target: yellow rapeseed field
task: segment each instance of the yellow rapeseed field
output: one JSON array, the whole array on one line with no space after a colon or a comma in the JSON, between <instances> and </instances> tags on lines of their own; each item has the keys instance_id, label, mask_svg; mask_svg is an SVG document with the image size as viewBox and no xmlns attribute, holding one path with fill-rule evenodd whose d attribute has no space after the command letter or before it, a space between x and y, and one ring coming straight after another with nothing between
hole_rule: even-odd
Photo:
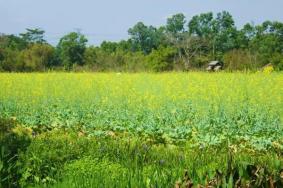
<instances>
[{"instance_id":1,"label":"yellow rapeseed field","mask_svg":"<svg viewBox=\"0 0 283 188\"><path fill-rule=\"evenodd\" d=\"M16 102L19 109L23 105L40 105L48 101L56 102L55 101L67 104L79 104L88 105L92 103L100 103L107 104L119 102L126 103L134 106L141 105L152 108L157 108L166 103L177 104L185 101L189 101L198 108L206 108L210 105L220 105L231 108L236 108L245 103L255 107L264 107L269 108L273 111L279 113L283 113L283 74L278 73L274 73L270 75L259 73L252 74L238 73L204 73L191 72L187 73L164 73L160 74L140 73L135 74L121 73L33 73L29 74L15 73L4 73L0 74L0 102L5 105L12 101Z\"/></svg>"},{"instance_id":2,"label":"yellow rapeseed field","mask_svg":"<svg viewBox=\"0 0 283 188\"><path fill-rule=\"evenodd\" d=\"M282 128L283 110L283 73L209 73L197 72L177 73L162 73L158 74L150 73L0 73L0 111L1 117L12 117L16 119L22 124L33 128L38 126L51 128L62 127L80 127L87 130L91 133L101 131L115 131L140 132L148 134L158 131L171 138L191 138L195 135L197 139L207 134L207 129L213 135L231 131L244 137L251 131L264 137L260 139L268 139L273 132ZM221 127L227 127L219 133ZM282 139L280 135L276 139Z\"/></svg>"}]
</instances>

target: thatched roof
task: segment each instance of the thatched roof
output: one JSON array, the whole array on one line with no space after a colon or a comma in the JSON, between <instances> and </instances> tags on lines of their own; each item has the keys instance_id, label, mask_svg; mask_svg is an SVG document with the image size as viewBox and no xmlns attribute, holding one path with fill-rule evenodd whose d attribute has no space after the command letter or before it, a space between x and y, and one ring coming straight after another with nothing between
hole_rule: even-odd
<instances>
[{"instance_id":1,"label":"thatched roof","mask_svg":"<svg viewBox=\"0 0 283 188\"><path fill-rule=\"evenodd\" d=\"M212 61L207 65L210 66L215 66L221 64L221 62L219 61Z\"/></svg>"}]
</instances>

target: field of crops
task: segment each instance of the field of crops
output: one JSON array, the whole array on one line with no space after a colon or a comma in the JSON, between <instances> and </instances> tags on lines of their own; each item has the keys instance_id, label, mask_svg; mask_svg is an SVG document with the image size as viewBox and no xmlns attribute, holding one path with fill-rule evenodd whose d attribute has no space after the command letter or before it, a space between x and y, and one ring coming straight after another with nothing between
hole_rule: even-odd
<instances>
[{"instance_id":1,"label":"field of crops","mask_svg":"<svg viewBox=\"0 0 283 188\"><path fill-rule=\"evenodd\" d=\"M190 72L188 73L164 73L160 74L142 73L133 74L123 73L54 73L10 74L6 73L0 74L0 117L6 119L12 119L22 126L31 130L35 139L43 139L41 136L49 132L65 130L92 139L109 137L118 142L126 142L124 138L139 138L146 143L166 145L163 147L174 147L173 151L183 152L185 146L190 151L213 147L220 148L226 146L234 151L248 151L254 154L258 152L267 154L276 158L277 172L282 168L283 136L283 73L266 74L262 73L210 73ZM181 175L186 165L182 163L182 167L174 175L175 180L160 179L164 174L158 174L159 182L149 183L148 179L136 181L137 187L157 187L161 181L172 187ZM97 161L88 158L74 165L89 166L90 160L94 165ZM35 176L33 180L26 178L29 182L39 181L46 182L46 177L39 177ZM222 157L219 153L218 160L210 169L218 168ZM164 153L167 149L154 149L155 152ZM196 178L196 182L206 184L202 178ZM111 152L115 157L110 158L111 164L113 159L121 154ZM108 159L101 164L108 166L110 153ZM158 175L154 173L149 176L153 178ZM121 182L122 187L130 186ZM169 153L165 158L171 159ZM210 160L204 158L205 164Z\"/></svg>"},{"instance_id":2,"label":"field of crops","mask_svg":"<svg viewBox=\"0 0 283 188\"><path fill-rule=\"evenodd\" d=\"M83 129L91 135L107 134L108 131L119 132L127 132L131 134L159 135L169 141L190 141L194 143L217 144L223 141L228 137L232 139L244 140L256 147L262 148L272 146L272 143L281 141L282 137L283 99L283 74L266 75L262 74L222 73L217 74L197 73L139 74L75 74L51 73L49 74L0 74L0 81L0 108L1 116L8 117L13 117L26 126L34 128L48 129L65 127Z\"/></svg>"}]
</instances>

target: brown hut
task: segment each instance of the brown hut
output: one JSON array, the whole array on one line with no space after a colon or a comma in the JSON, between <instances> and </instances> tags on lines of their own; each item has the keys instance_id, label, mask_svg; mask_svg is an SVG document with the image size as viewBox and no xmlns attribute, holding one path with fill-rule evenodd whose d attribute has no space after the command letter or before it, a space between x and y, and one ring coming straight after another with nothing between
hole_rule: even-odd
<instances>
[{"instance_id":1,"label":"brown hut","mask_svg":"<svg viewBox=\"0 0 283 188\"><path fill-rule=\"evenodd\" d=\"M208 71L218 71L223 69L223 62L219 61L211 61L208 65L206 69Z\"/></svg>"}]
</instances>

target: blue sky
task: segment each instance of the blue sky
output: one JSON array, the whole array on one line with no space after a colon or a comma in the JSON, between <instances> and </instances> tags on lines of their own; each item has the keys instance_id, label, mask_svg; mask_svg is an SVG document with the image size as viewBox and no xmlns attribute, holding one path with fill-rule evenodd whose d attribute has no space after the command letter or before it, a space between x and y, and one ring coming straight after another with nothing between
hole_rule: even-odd
<instances>
[{"instance_id":1,"label":"blue sky","mask_svg":"<svg viewBox=\"0 0 283 188\"><path fill-rule=\"evenodd\" d=\"M251 22L257 24L267 20L275 20L283 22L283 0L100 0L102 1L94 0L0 0L0 33L8 33L17 34L25 31L25 28L33 28L38 27L46 30L46 38L51 44L56 44L63 35L69 32L79 30L89 38L89 44L99 44L104 40L117 41L128 38L127 30L139 21L143 21L145 24L159 26L166 23L166 18L171 15L177 13L184 13L188 19L197 14L211 11L216 13L225 10L230 12L233 16L238 27L241 27L244 23Z\"/></svg>"}]
</instances>

